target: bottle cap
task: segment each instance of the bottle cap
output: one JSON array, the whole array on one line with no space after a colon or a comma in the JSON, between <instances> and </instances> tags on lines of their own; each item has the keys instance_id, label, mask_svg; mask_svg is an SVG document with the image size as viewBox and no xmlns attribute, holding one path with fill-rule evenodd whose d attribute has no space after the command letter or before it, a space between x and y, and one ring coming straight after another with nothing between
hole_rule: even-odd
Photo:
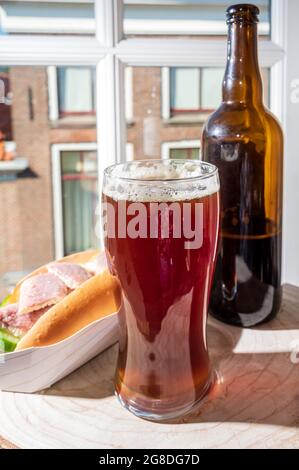
<instances>
[{"instance_id":1,"label":"bottle cap","mask_svg":"<svg viewBox=\"0 0 299 470\"><path fill-rule=\"evenodd\" d=\"M252 4L237 4L231 6L227 8L226 12L227 20L227 24L236 23L256 23L259 21L258 16L260 12L259 8Z\"/></svg>"}]
</instances>

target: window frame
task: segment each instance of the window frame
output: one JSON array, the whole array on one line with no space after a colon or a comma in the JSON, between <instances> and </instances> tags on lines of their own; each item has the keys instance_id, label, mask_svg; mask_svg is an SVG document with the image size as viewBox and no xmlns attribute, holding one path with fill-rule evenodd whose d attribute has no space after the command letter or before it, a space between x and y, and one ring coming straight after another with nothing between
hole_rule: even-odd
<instances>
[{"instance_id":1,"label":"window frame","mask_svg":"<svg viewBox=\"0 0 299 470\"><path fill-rule=\"evenodd\" d=\"M63 35L10 35L0 37L0 65L10 66L27 65L40 65L44 66L59 65L96 65L96 86L97 133L99 156L99 184L105 167L116 162L125 161L126 152L125 148L126 136L124 73L126 66L158 66L162 67L189 66L196 66L200 67L215 66L223 67L226 55L226 41L224 37L211 40L203 37L189 39L167 38L124 38L123 29L123 0L95 0L95 37ZM271 85L270 99L271 109L278 117L285 128L290 107L290 87L286 80L290 73L298 65L291 65L287 58L287 53L293 46L287 40L289 33L287 26L298 13L298 3L294 0L271 0L271 35L269 40L259 40L260 65L271 69L270 75ZM288 272L298 273L291 278L299 284L299 239L295 241L290 229L299 231L299 222L297 216L296 199L291 191L295 190L294 185L284 184L285 198L288 202L288 215L297 221L284 225L284 261L283 280L289 280ZM284 182L292 176L291 166L296 164L294 151L287 162ZM288 148L296 148L297 137L295 132L289 134L286 128ZM293 250L290 254L289 242ZM296 60L293 52L292 61Z\"/></svg>"},{"instance_id":2,"label":"window frame","mask_svg":"<svg viewBox=\"0 0 299 470\"><path fill-rule=\"evenodd\" d=\"M62 110L61 105L60 98L61 98L60 94L59 85L59 71L57 66L56 69L57 91L57 99L58 105L59 119L70 116L95 116L96 112L95 107L95 69L91 67L85 67L85 69L89 69L91 73L90 78L91 96L92 104L92 109L89 111L76 111ZM63 68L71 68L70 66L66 66Z\"/></svg>"},{"instance_id":3,"label":"window frame","mask_svg":"<svg viewBox=\"0 0 299 470\"><path fill-rule=\"evenodd\" d=\"M62 258L64 255L64 238L63 215L62 186L61 152L66 151L97 151L97 142L77 142L75 143L66 143L52 144L51 147L52 175L53 203L54 234L55 254L55 258Z\"/></svg>"},{"instance_id":4,"label":"window frame","mask_svg":"<svg viewBox=\"0 0 299 470\"><path fill-rule=\"evenodd\" d=\"M49 116L49 120L54 122L62 118L59 111L59 100L58 83L57 66L52 65L47 67L48 93ZM128 65L125 69L125 111L126 121L128 125L132 124L134 120L133 107L133 68ZM92 112L81 113L87 115L96 115L96 110ZM71 113L72 117L77 115L75 113Z\"/></svg>"},{"instance_id":5,"label":"window frame","mask_svg":"<svg viewBox=\"0 0 299 470\"><path fill-rule=\"evenodd\" d=\"M148 35L153 36L169 36L173 35L178 36L213 36L226 35L226 29L225 24L219 22L219 20L207 19L202 20L193 18L183 19L168 19L167 24L163 23L163 17L154 17L143 19L144 18L139 18L137 13L133 19L124 18L124 30L126 37L139 35L146 36ZM260 22L259 27L259 34L263 36L269 36L269 28L267 23ZM156 1L152 3L156 6L160 6L165 7L172 6L173 2L165 5L163 1ZM182 4L179 6L190 6L187 4ZM188 3L192 6L192 2Z\"/></svg>"},{"instance_id":6,"label":"window frame","mask_svg":"<svg viewBox=\"0 0 299 470\"><path fill-rule=\"evenodd\" d=\"M168 89L164 90L163 88L160 93L165 93L163 92L169 93L170 97L170 113L171 117L175 115L188 114L193 114L203 112L203 109L201 109L201 85L202 77L201 68L189 67L189 69L193 70L197 70L198 76L197 88L198 92L198 107L196 108L175 108L174 109L171 97L172 99L172 88L173 84L172 82L173 76L172 78L172 73L180 69L177 67L170 67L169 70L169 76Z\"/></svg>"},{"instance_id":7,"label":"window frame","mask_svg":"<svg viewBox=\"0 0 299 470\"><path fill-rule=\"evenodd\" d=\"M170 157L170 151L173 149L186 149L186 148L190 149L199 148L199 152L201 149L201 141L196 139L186 139L184 140L176 141L172 141L162 142L161 147L161 155L162 159L169 159Z\"/></svg>"},{"instance_id":8,"label":"window frame","mask_svg":"<svg viewBox=\"0 0 299 470\"><path fill-rule=\"evenodd\" d=\"M58 75L57 70L58 66L52 66L47 66L48 91L49 117L49 121L57 121L67 116L72 116L76 117L81 116L95 116L96 112L95 87L94 78L92 78L91 83L92 89L93 110L84 112L71 112L61 113L59 102L59 94Z\"/></svg>"},{"instance_id":9,"label":"window frame","mask_svg":"<svg viewBox=\"0 0 299 470\"><path fill-rule=\"evenodd\" d=\"M186 115L199 115L197 114L208 116L212 111L213 113L214 108L206 108L202 106L203 90L203 67L197 67L199 70L199 80L198 84L199 96L199 107L195 109L187 108L183 109L177 108L173 108L171 105L171 69L175 69L178 67L168 67L168 74L166 70L165 72L166 67L163 67L162 76L163 74L167 75L161 79L161 93L169 96L169 110L162 110L162 116L164 112L166 117L167 116L169 117L166 119L170 119L175 116ZM209 69L217 68L219 67L209 67ZM196 122L199 120L195 118L194 121ZM164 103L163 96L162 97L162 103ZM166 107L166 101L165 104Z\"/></svg>"}]
</instances>

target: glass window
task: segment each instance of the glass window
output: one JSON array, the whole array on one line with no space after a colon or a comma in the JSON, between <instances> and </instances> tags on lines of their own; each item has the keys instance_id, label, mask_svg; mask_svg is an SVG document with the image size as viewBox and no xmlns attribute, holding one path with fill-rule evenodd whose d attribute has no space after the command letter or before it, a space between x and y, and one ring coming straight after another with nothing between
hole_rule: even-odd
<instances>
[{"instance_id":1,"label":"glass window","mask_svg":"<svg viewBox=\"0 0 299 470\"><path fill-rule=\"evenodd\" d=\"M95 111L95 79L94 81L95 70L90 67L58 67L57 70L58 90L59 108L59 115L62 117L72 114L76 115L85 114L93 114Z\"/></svg>"},{"instance_id":2,"label":"glass window","mask_svg":"<svg viewBox=\"0 0 299 470\"><path fill-rule=\"evenodd\" d=\"M221 101L222 90L221 92L224 69L222 68L171 68L170 76L171 113L211 110L215 109Z\"/></svg>"},{"instance_id":3,"label":"glass window","mask_svg":"<svg viewBox=\"0 0 299 470\"><path fill-rule=\"evenodd\" d=\"M261 68L261 74L263 85L263 99L266 106L270 108L271 103L270 100L270 68Z\"/></svg>"},{"instance_id":4,"label":"glass window","mask_svg":"<svg viewBox=\"0 0 299 470\"><path fill-rule=\"evenodd\" d=\"M96 152L88 151L61 151L61 157L63 212L64 242L64 250L65 254L69 254L97 246L97 240L95 232L96 218L96 209L98 201L97 187L97 157Z\"/></svg>"},{"instance_id":5,"label":"glass window","mask_svg":"<svg viewBox=\"0 0 299 470\"><path fill-rule=\"evenodd\" d=\"M202 68L201 73L201 108L208 110L213 110L217 108L222 99L222 84L224 73L224 68Z\"/></svg>"},{"instance_id":6,"label":"glass window","mask_svg":"<svg viewBox=\"0 0 299 470\"><path fill-rule=\"evenodd\" d=\"M169 154L169 158L174 159L199 159L200 155L200 151L199 147L197 148L193 148L189 147L191 148L170 148Z\"/></svg>"},{"instance_id":7,"label":"glass window","mask_svg":"<svg viewBox=\"0 0 299 470\"><path fill-rule=\"evenodd\" d=\"M197 68L171 68L170 83L171 107L172 112L190 111L194 111L199 110L200 106L200 70Z\"/></svg>"},{"instance_id":8,"label":"glass window","mask_svg":"<svg viewBox=\"0 0 299 470\"><path fill-rule=\"evenodd\" d=\"M42 1L5 0L1 1L0 12L0 34L61 34L84 35L92 35L95 33L94 0L85 0L72 2L68 0Z\"/></svg>"},{"instance_id":9,"label":"glass window","mask_svg":"<svg viewBox=\"0 0 299 470\"><path fill-rule=\"evenodd\" d=\"M165 0L124 0L124 31L127 36L157 36L161 35L176 36L195 37L201 35L225 35L227 32L227 26L225 20L225 9L233 3L226 0L177 0L173 1ZM261 0L254 3L260 8L261 16L260 14L259 33L265 35L269 35L270 31L270 0Z\"/></svg>"}]
</instances>

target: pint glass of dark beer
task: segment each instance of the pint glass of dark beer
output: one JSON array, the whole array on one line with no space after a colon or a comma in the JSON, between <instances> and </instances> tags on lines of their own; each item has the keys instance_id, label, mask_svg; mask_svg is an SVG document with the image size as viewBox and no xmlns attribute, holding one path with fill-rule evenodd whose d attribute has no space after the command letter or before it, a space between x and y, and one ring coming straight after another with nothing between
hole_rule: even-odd
<instances>
[{"instance_id":1,"label":"pint glass of dark beer","mask_svg":"<svg viewBox=\"0 0 299 470\"><path fill-rule=\"evenodd\" d=\"M213 381L213 374L209 359L206 336L207 309L216 253L219 224L219 187L218 172L215 166L204 162L188 160L150 160L119 164L107 168L104 173L102 211L106 252L110 271L118 278L122 289L122 305L119 315L120 330L119 353L116 377L116 393L124 406L138 416L153 420L171 419L188 412L205 394Z\"/></svg>"}]
</instances>

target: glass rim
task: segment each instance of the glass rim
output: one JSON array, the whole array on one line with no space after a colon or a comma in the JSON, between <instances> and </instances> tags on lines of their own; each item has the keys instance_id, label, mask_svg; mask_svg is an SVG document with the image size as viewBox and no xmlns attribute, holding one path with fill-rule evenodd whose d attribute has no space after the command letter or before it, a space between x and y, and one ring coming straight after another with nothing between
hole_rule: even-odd
<instances>
[{"instance_id":1,"label":"glass rim","mask_svg":"<svg viewBox=\"0 0 299 470\"><path fill-rule=\"evenodd\" d=\"M208 179L218 175L218 168L214 165L210 163L200 160L184 159L172 159L169 158L165 159L151 159L137 160L126 162L117 163L109 166L104 169L104 176L109 178L113 178L119 180L130 183L144 184L155 183L184 182L202 180ZM189 176L181 178L180 177L174 178L150 178L146 179L138 177L128 177L117 174L118 175L113 175L112 172L116 167L120 167L124 165L129 165L138 163L142 164L153 163L165 163L168 162L181 164L188 163L196 164L199 167L206 166L204 167L209 168L209 172L194 176Z\"/></svg>"}]
</instances>

